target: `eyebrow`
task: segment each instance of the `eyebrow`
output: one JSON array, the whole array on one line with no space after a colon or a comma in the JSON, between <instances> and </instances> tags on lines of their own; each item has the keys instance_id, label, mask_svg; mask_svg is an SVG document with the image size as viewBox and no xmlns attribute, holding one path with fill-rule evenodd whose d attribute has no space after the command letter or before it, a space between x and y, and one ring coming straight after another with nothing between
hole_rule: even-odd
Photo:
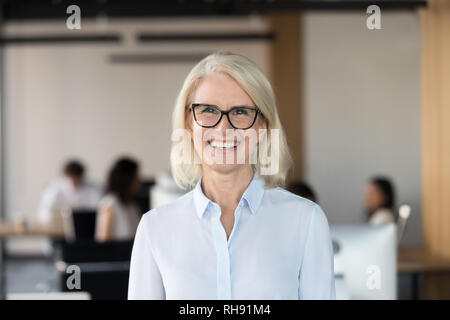
<instances>
[{"instance_id":1,"label":"eyebrow","mask_svg":"<svg viewBox=\"0 0 450 320\"><path fill-rule=\"evenodd\" d=\"M235 106L231 106L230 109L236 107L245 107L254 108L258 106L255 105L233 105ZM221 109L218 105L205 103L191 103L194 104L208 106L213 106L218 108Z\"/></svg>"}]
</instances>

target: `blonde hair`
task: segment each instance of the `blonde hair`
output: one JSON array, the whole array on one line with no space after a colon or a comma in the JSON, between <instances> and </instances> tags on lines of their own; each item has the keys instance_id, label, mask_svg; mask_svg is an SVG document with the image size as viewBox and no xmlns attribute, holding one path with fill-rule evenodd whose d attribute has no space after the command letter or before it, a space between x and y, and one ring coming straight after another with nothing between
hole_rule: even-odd
<instances>
[{"instance_id":1,"label":"blonde hair","mask_svg":"<svg viewBox=\"0 0 450 320\"><path fill-rule=\"evenodd\" d=\"M267 138L269 150L273 153L271 142L271 129L279 129L278 171L274 174L261 176L265 181L267 189L285 185L286 176L292 164L292 159L278 114L274 92L267 78L257 64L242 55L226 52L216 52L202 59L190 72L186 78L176 100L172 120L174 132L179 129L186 129L187 112L192 100L193 94L201 80L206 76L213 74L226 74L235 80L249 96L260 110L267 122ZM191 139L185 139L179 147L180 142L172 143L171 156L171 169L174 180L179 187L186 189L195 186L202 173L201 162L195 150ZM197 160L186 163L181 163L175 159L182 152L186 152ZM252 167L261 175L261 165L258 160Z\"/></svg>"}]
</instances>

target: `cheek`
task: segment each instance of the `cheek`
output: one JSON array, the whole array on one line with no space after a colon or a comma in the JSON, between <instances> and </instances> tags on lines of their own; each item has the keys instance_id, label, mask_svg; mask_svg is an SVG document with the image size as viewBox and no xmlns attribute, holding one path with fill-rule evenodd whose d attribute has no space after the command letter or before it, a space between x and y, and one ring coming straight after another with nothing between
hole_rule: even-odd
<instances>
[{"instance_id":1,"label":"cheek","mask_svg":"<svg viewBox=\"0 0 450 320\"><path fill-rule=\"evenodd\" d=\"M249 136L245 137L245 150L248 155L254 154L252 153L255 152L257 148L257 136L247 137Z\"/></svg>"},{"instance_id":2,"label":"cheek","mask_svg":"<svg viewBox=\"0 0 450 320\"><path fill-rule=\"evenodd\" d=\"M201 149L205 143L208 143L205 141L203 141L204 132L204 128L198 127L200 126L193 125L193 141L195 150L200 154L201 154Z\"/></svg>"},{"instance_id":3,"label":"cheek","mask_svg":"<svg viewBox=\"0 0 450 320\"><path fill-rule=\"evenodd\" d=\"M367 205L371 205L373 201L372 202L373 197L370 191L366 189L364 193L364 198L365 202Z\"/></svg>"},{"instance_id":4,"label":"cheek","mask_svg":"<svg viewBox=\"0 0 450 320\"><path fill-rule=\"evenodd\" d=\"M257 162L258 148L259 131L252 128L247 130L252 130L252 133L247 132L245 136L243 138L244 143L243 143L238 147L238 151L240 155L240 157L245 157L246 161L246 163L251 162L249 163L253 163ZM264 150L260 150L261 153ZM259 146L262 147L262 145Z\"/></svg>"},{"instance_id":5,"label":"cheek","mask_svg":"<svg viewBox=\"0 0 450 320\"><path fill-rule=\"evenodd\" d=\"M383 201L383 197L381 193L377 192L374 198L375 198L377 204L381 204Z\"/></svg>"},{"instance_id":6,"label":"cheek","mask_svg":"<svg viewBox=\"0 0 450 320\"><path fill-rule=\"evenodd\" d=\"M370 205L373 207L374 207L378 206L381 202L382 199L381 198L378 192L377 192L373 190L368 193L368 197L367 197L369 205Z\"/></svg>"}]
</instances>

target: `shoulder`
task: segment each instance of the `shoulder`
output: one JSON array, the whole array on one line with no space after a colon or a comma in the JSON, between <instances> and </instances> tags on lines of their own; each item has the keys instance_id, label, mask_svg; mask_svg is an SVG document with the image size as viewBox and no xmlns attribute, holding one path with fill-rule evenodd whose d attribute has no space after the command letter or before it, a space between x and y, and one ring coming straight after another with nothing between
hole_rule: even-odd
<instances>
[{"instance_id":1,"label":"shoulder","mask_svg":"<svg viewBox=\"0 0 450 320\"><path fill-rule=\"evenodd\" d=\"M193 199L191 190L185 194L174 200L165 204L152 209L147 212L143 216L142 220L146 223L152 223L154 224L169 220L178 219L187 214L185 213L195 209L194 208Z\"/></svg>"},{"instance_id":2,"label":"shoulder","mask_svg":"<svg viewBox=\"0 0 450 320\"><path fill-rule=\"evenodd\" d=\"M382 208L378 210L374 213L381 216L389 217L392 217L393 215L393 214L392 210L384 208Z\"/></svg>"},{"instance_id":3,"label":"shoulder","mask_svg":"<svg viewBox=\"0 0 450 320\"><path fill-rule=\"evenodd\" d=\"M61 189L61 182L59 178L56 178L50 181L45 184L43 190L43 194L47 195L51 195L55 194L60 193Z\"/></svg>"},{"instance_id":4,"label":"shoulder","mask_svg":"<svg viewBox=\"0 0 450 320\"><path fill-rule=\"evenodd\" d=\"M53 193L59 192L63 189L64 185L64 179L60 177L57 177L50 181L46 184L44 190L48 192L55 192Z\"/></svg>"},{"instance_id":5,"label":"shoulder","mask_svg":"<svg viewBox=\"0 0 450 320\"><path fill-rule=\"evenodd\" d=\"M375 212L370 219L369 223L370 222L372 224L382 224L387 223L394 222L394 215L392 211L391 210L382 208L376 211Z\"/></svg>"},{"instance_id":6,"label":"shoulder","mask_svg":"<svg viewBox=\"0 0 450 320\"><path fill-rule=\"evenodd\" d=\"M99 206L98 206L100 209L117 205L118 201L118 199L115 195L109 194L107 194L102 197L101 198L99 202Z\"/></svg>"},{"instance_id":7,"label":"shoulder","mask_svg":"<svg viewBox=\"0 0 450 320\"><path fill-rule=\"evenodd\" d=\"M310 200L295 194L280 187L277 187L272 189L266 189L265 205L276 209L277 214L283 214L287 215L289 219L299 219L304 224L310 225L315 224L324 224L328 225L328 221L326 215L320 206L316 203Z\"/></svg>"},{"instance_id":8,"label":"shoulder","mask_svg":"<svg viewBox=\"0 0 450 320\"><path fill-rule=\"evenodd\" d=\"M63 180L64 181L62 177L57 177L47 182L46 187L51 187L55 188L59 187L63 184Z\"/></svg>"},{"instance_id":9,"label":"shoulder","mask_svg":"<svg viewBox=\"0 0 450 320\"><path fill-rule=\"evenodd\" d=\"M169 234L182 230L187 224L182 220L192 218L188 213L194 210L190 192L188 192L182 196L166 204L153 208L144 214L142 216L139 223L137 232L145 234L147 239L158 242L161 241L166 241ZM189 209L191 206L192 210Z\"/></svg>"},{"instance_id":10,"label":"shoulder","mask_svg":"<svg viewBox=\"0 0 450 320\"><path fill-rule=\"evenodd\" d=\"M274 188L265 190L266 196L266 201L273 205L278 206L290 206L294 209L300 209L310 211L314 209L318 205L312 201L303 197L297 195L280 187Z\"/></svg>"}]
</instances>

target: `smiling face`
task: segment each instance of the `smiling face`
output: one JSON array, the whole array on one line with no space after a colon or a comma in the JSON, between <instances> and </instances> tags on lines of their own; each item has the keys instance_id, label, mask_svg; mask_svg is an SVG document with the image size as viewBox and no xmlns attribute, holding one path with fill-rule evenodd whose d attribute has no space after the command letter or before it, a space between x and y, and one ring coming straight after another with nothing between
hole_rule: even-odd
<instances>
[{"instance_id":1,"label":"smiling face","mask_svg":"<svg viewBox=\"0 0 450 320\"><path fill-rule=\"evenodd\" d=\"M251 160L250 155L254 154L258 141L262 134L258 129L266 128L265 122L262 115L258 114L256 120L251 128L245 130L233 128L225 114L219 122L214 128L206 128L199 125L195 120L191 111L187 119L187 128L190 132L193 139L194 147L197 153L201 158L203 166L207 166L212 170L224 173L243 168L240 166L250 166ZM219 107L223 111L227 111L236 106L255 107L255 104L249 96L233 78L223 74L213 74L206 77L202 80L193 94L192 103L197 104L206 104ZM196 110L197 122L202 111L202 117L213 117L210 115L218 111L213 108L203 107L200 109ZM243 112L238 109L234 109L230 114L233 119L237 119Z\"/></svg>"}]
</instances>

